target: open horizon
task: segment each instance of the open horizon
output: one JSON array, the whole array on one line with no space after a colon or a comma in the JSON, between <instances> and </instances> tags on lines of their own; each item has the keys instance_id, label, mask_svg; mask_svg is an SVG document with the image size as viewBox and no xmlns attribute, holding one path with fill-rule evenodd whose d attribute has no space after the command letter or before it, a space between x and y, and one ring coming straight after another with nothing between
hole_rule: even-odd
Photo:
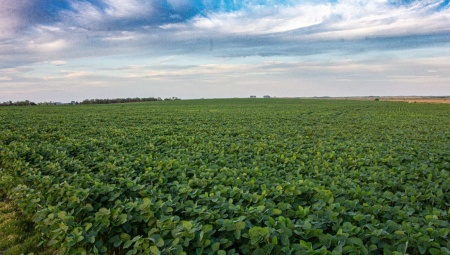
<instances>
[{"instance_id":1,"label":"open horizon","mask_svg":"<svg viewBox=\"0 0 450 255\"><path fill-rule=\"evenodd\" d=\"M336 97L328 96L297 97L296 96L286 97L281 97L268 95L260 96L251 95L247 97L226 97L204 98L187 98L169 97L165 98L157 97L147 97L157 99L159 100L143 101L137 101L140 102L165 101L168 100L204 100L237 99L337 99L335 100L344 99L363 99L397 99L401 100L428 99L450 99L450 95L436 96L431 95L425 96L410 95L406 96L379 96L375 95L367 96L340 96ZM136 99L134 98L144 99L139 97L130 97L126 98L87 98L79 101L75 100L65 101L35 101L27 99L15 101L11 100L0 102L0 104L10 102L15 103L29 101L30 103L43 104L53 104L57 103L66 104L81 103L87 100L105 100ZM119 103L136 103L136 101L130 101L128 102L116 102ZM115 103L95 103L98 104L116 104ZM450 103L450 101L446 101L446 103ZM264 97L269 96L266 98Z\"/></svg>"}]
</instances>

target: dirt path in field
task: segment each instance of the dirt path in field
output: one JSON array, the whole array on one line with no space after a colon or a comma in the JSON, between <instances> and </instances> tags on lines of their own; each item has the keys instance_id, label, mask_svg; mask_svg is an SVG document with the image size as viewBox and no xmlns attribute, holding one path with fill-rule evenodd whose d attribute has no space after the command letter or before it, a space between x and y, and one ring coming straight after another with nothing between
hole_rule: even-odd
<instances>
[{"instance_id":1,"label":"dirt path in field","mask_svg":"<svg viewBox=\"0 0 450 255\"><path fill-rule=\"evenodd\" d=\"M385 96L375 97L377 96L369 96L367 97L318 97L318 99L328 99L349 100L354 100L375 101L384 101L397 102L418 103L423 103L444 104L450 104L450 96L448 97L423 97L415 96L407 97Z\"/></svg>"},{"instance_id":2,"label":"dirt path in field","mask_svg":"<svg viewBox=\"0 0 450 255\"><path fill-rule=\"evenodd\" d=\"M380 101L395 101L399 102L418 103L433 103L446 104L450 104L450 98L380 98Z\"/></svg>"}]
</instances>

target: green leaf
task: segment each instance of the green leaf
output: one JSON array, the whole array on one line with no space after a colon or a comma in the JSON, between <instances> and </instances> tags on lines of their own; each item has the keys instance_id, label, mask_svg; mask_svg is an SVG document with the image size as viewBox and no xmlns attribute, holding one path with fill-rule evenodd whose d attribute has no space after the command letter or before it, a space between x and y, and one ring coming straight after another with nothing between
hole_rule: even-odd
<instances>
[{"instance_id":1,"label":"green leaf","mask_svg":"<svg viewBox=\"0 0 450 255\"><path fill-rule=\"evenodd\" d=\"M87 240L88 240L88 242L93 244L94 242L95 244L95 236L89 236Z\"/></svg>"},{"instance_id":2,"label":"green leaf","mask_svg":"<svg viewBox=\"0 0 450 255\"><path fill-rule=\"evenodd\" d=\"M236 222L235 224L236 230L240 230L245 229L246 225L246 223L244 222Z\"/></svg>"},{"instance_id":3,"label":"green leaf","mask_svg":"<svg viewBox=\"0 0 450 255\"><path fill-rule=\"evenodd\" d=\"M277 245L278 244L278 240L277 237L273 237L271 241L271 242L273 245Z\"/></svg>"},{"instance_id":4,"label":"green leaf","mask_svg":"<svg viewBox=\"0 0 450 255\"><path fill-rule=\"evenodd\" d=\"M202 231L205 233L211 232L213 230L213 226L211 225L205 225L202 227Z\"/></svg>"},{"instance_id":5,"label":"green leaf","mask_svg":"<svg viewBox=\"0 0 450 255\"><path fill-rule=\"evenodd\" d=\"M189 231L190 230L192 229L193 225L190 221L182 221L183 228Z\"/></svg>"},{"instance_id":6,"label":"green leaf","mask_svg":"<svg viewBox=\"0 0 450 255\"><path fill-rule=\"evenodd\" d=\"M252 255L267 255L266 251L264 249L260 248L257 249L252 252Z\"/></svg>"},{"instance_id":7,"label":"green leaf","mask_svg":"<svg viewBox=\"0 0 450 255\"><path fill-rule=\"evenodd\" d=\"M89 211L93 211L94 209L92 205L88 203L89 204L86 204L83 208L84 210Z\"/></svg>"},{"instance_id":8,"label":"green leaf","mask_svg":"<svg viewBox=\"0 0 450 255\"><path fill-rule=\"evenodd\" d=\"M81 247L79 248L77 248L76 253L78 255L78 254L82 255L86 255L87 253L85 249Z\"/></svg>"},{"instance_id":9,"label":"green leaf","mask_svg":"<svg viewBox=\"0 0 450 255\"><path fill-rule=\"evenodd\" d=\"M67 214L67 212L65 211L62 211L58 212L58 218L63 219L64 220Z\"/></svg>"},{"instance_id":10,"label":"green leaf","mask_svg":"<svg viewBox=\"0 0 450 255\"><path fill-rule=\"evenodd\" d=\"M55 239L51 239L47 244L47 246L52 246L59 242L59 241Z\"/></svg>"},{"instance_id":11,"label":"green leaf","mask_svg":"<svg viewBox=\"0 0 450 255\"><path fill-rule=\"evenodd\" d=\"M62 222L59 224L60 229L64 231L65 232L69 231L68 230L68 226L66 225Z\"/></svg>"},{"instance_id":12,"label":"green leaf","mask_svg":"<svg viewBox=\"0 0 450 255\"><path fill-rule=\"evenodd\" d=\"M354 220L359 222L360 221L364 220L365 219L364 215L359 214L354 216L353 217Z\"/></svg>"},{"instance_id":13,"label":"green leaf","mask_svg":"<svg viewBox=\"0 0 450 255\"><path fill-rule=\"evenodd\" d=\"M118 218L119 220L119 224L125 224L123 223L127 222L128 215L126 214L121 214L121 216L120 214Z\"/></svg>"},{"instance_id":14,"label":"green leaf","mask_svg":"<svg viewBox=\"0 0 450 255\"><path fill-rule=\"evenodd\" d=\"M283 212L279 209L275 208L273 209L272 210L272 214L275 215L279 215Z\"/></svg>"},{"instance_id":15,"label":"green leaf","mask_svg":"<svg viewBox=\"0 0 450 255\"><path fill-rule=\"evenodd\" d=\"M238 240L241 238L241 230L235 230L233 233L233 234L237 241Z\"/></svg>"},{"instance_id":16,"label":"green leaf","mask_svg":"<svg viewBox=\"0 0 450 255\"><path fill-rule=\"evenodd\" d=\"M312 244L309 242L305 242L304 240L300 240L300 246L308 250L308 251L311 250L312 250Z\"/></svg>"},{"instance_id":17,"label":"green leaf","mask_svg":"<svg viewBox=\"0 0 450 255\"><path fill-rule=\"evenodd\" d=\"M356 237L353 237L349 238L349 243L361 246L363 246L363 243L361 239Z\"/></svg>"},{"instance_id":18,"label":"green leaf","mask_svg":"<svg viewBox=\"0 0 450 255\"><path fill-rule=\"evenodd\" d=\"M283 233L280 237L282 238L280 239L283 245L285 246L289 246L289 237L288 235Z\"/></svg>"},{"instance_id":19,"label":"green leaf","mask_svg":"<svg viewBox=\"0 0 450 255\"><path fill-rule=\"evenodd\" d=\"M91 223L87 223L85 226L85 231L87 231L91 228L93 224Z\"/></svg>"},{"instance_id":20,"label":"green leaf","mask_svg":"<svg viewBox=\"0 0 450 255\"><path fill-rule=\"evenodd\" d=\"M418 245L418 247L420 254L425 254L427 251L427 247L423 245Z\"/></svg>"},{"instance_id":21,"label":"green leaf","mask_svg":"<svg viewBox=\"0 0 450 255\"><path fill-rule=\"evenodd\" d=\"M129 234L125 233L121 233L120 235L120 239L123 241L126 241L131 239L131 236Z\"/></svg>"},{"instance_id":22,"label":"green leaf","mask_svg":"<svg viewBox=\"0 0 450 255\"><path fill-rule=\"evenodd\" d=\"M125 242L123 247L125 248L129 248L134 242L134 240L129 240Z\"/></svg>"},{"instance_id":23,"label":"green leaf","mask_svg":"<svg viewBox=\"0 0 450 255\"><path fill-rule=\"evenodd\" d=\"M216 242L218 243L215 243L212 245L211 246L212 251L215 252L218 250L219 250L220 246L220 243Z\"/></svg>"},{"instance_id":24,"label":"green leaf","mask_svg":"<svg viewBox=\"0 0 450 255\"><path fill-rule=\"evenodd\" d=\"M160 252L157 246L151 246L150 248L151 254L159 255L160 253Z\"/></svg>"},{"instance_id":25,"label":"green leaf","mask_svg":"<svg viewBox=\"0 0 450 255\"><path fill-rule=\"evenodd\" d=\"M132 255L137 254L137 251L133 249L134 250L130 250L125 254L128 255Z\"/></svg>"},{"instance_id":26,"label":"green leaf","mask_svg":"<svg viewBox=\"0 0 450 255\"><path fill-rule=\"evenodd\" d=\"M164 246L164 242L163 238L158 238L157 243L156 241L156 246L159 247L163 247Z\"/></svg>"}]
</instances>

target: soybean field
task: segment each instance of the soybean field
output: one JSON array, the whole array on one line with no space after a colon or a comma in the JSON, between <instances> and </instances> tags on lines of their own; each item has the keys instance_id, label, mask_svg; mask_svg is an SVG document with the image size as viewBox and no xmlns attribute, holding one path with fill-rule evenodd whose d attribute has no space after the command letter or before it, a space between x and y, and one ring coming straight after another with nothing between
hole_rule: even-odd
<instances>
[{"instance_id":1,"label":"soybean field","mask_svg":"<svg viewBox=\"0 0 450 255\"><path fill-rule=\"evenodd\" d=\"M450 105L363 101L304 99L220 99L216 100L186 100L106 105L73 105L0 108L0 189L34 225L41 237L41 245L52 249L57 254L216 254L220 255L249 254L450 254Z\"/></svg>"}]
</instances>

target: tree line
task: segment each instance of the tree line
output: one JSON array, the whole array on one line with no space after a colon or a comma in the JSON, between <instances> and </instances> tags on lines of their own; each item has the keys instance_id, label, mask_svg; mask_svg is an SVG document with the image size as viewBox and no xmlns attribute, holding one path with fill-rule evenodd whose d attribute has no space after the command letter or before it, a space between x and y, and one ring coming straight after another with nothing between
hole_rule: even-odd
<instances>
[{"instance_id":1,"label":"tree line","mask_svg":"<svg viewBox=\"0 0 450 255\"><path fill-rule=\"evenodd\" d=\"M37 105L37 104L28 100L23 100L25 101L18 101L14 102L10 101L0 103L0 106L32 106Z\"/></svg>"},{"instance_id":2,"label":"tree line","mask_svg":"<svg viewBox=\"0 0 450 255\"><path fill-rule=\"evenodd\" d=\"M163 99L159 98L150 97L148 98L141 98L135 97L137 98L126 98L106 99L86 99L79 103L82 104L110 104L123 103L142 102L160 101Z\"/></svg>"},{"instance_id":3,"label":"tree line","mask_svg":"<svg viewBox=\"0 0 450 255\"><path fill-rule=\"evenodd\" d=\"M167 98L163 99L159 97L157 98L151 97L145 98L141 98L137 97L135 98L126 98L104 99L86 99L80 102L73 101L70 103L66 103L69 104L73 104L71 105L80 104L113 104L124 103L145 102L174 100L180 100L179 98L175 97ZM38 103L32 102L28 100L23 100L25 101L19 101L15 102L9 101L1 103L0 102L0 106L25 106L46 105L60 105L63 103L55 102L42 102Z\"/></svg>"}]
</instances>

